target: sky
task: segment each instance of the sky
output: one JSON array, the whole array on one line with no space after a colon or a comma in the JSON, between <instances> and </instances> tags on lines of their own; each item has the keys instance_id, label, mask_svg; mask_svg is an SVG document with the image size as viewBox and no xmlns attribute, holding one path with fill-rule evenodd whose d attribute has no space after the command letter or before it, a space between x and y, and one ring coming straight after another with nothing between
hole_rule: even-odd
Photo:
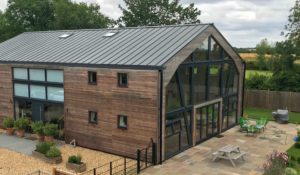
<instances>
[{"instance_id":1,"label":"sky","mask_svg":"<svg viewBox=\"0 0 300 175\"><path fill-rule=\"evenodd\" d=\"M214 23L215 25L232 45L236 47L255 47L262 39L267 38L272 43L283 40L284 36L280 35L284 32L284 27L287 23L290 8L294 6L295 0L181 0L182 5L187 5L193 2L199 10L200 9L202 13L200 19L202 23ZM77 2L96 3L100 4L102 13L114 19L118 19L122 14L118 6L120 5L124 6L123 0L72 0ZM7 0L0 0L0 10L4 10L7 5Z\"/></svg>"}]
</instances>

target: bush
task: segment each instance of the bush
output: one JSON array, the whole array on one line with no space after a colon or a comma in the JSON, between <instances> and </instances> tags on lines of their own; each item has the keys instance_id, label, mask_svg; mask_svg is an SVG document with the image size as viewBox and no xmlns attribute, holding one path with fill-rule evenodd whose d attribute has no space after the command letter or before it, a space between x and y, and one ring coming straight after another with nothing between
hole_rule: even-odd
<instances>
[{"instance_id":1,"label":"bush","mask_svg":"<svg viewBox=\"0 0 300 175\"><path fill-rule=\"evenodd\" d=\"M52 146L48 152L46 153L46 157L53 158L61 156L61 152L57 147L53 146Z\"/></svg>"},{"instance_id":2,"label":"bush","mask_svg":"<svg viewBox=\"0 0 300 175\"><path fill-rule=\"evenodd\" d=\"M59 133L58 129L58 125L57 124L53 124L47 123L44 127L43 131L45 136L57 136Z\"/></svg>"},{"instance_id":3,"label":"bush","mask_svg":"<svg viewBox=\"0 0 300 175\"><path fill-rule=\"evenodd\" d=\"M35 122L31 124L31 127L34 133L41 135L43 135L44 134L43 129L44 129L44 125L42 121L37 121L39 122Z\"/></svg>"},{"instance_id":4,"label":"bush","mask_svg":"<svg viewBox=\"0 0 300 175\"><path fill-rule=\"evenodd\" d=\"M249 77L249 79L246 79L245 82L245 87L248 89L254 89L265 90L269 89L271 85L270 84L270 79L269 77L264 75L254 74Z\"/></svg>"},{"instance_id":5,"label":"bush","mask_svg":"<svg viewBox=\"0 0 300 175\"><path fill-rule=\"evenodd\" d=\"M291 168L286 168L285 171L285 175L297 175L297 171L295 169Z\"/></svg>"},{"instance_id":6,"label":"bush","mask_svg":"<svg viewBox=\"0 0 300 175\"><path fill-rule=\"evenodd\" d=\"M294 161L297 159L293 156L291 156L291 160Z\"/></svg>"},{"instance_id":7,"label":"bush","mask_svg":"<svg viewBox=\"0 0 300 175\"><path fill-rule=\"evenodd\" d=\"M3 124L4 128L13 128L14 126L14 119L11 117L5 117L3 121Z\"/></svg>"},{"instance_id":8,"label":"bush","mask_svg":"<svg viewBox=\"0 0 300 175\"><path fill-rule=\"evenodd\" d=\"M36 146L36 151L41 153L44 154L46 154L50 149L52 145L53 147L53 144L52 143L44 142L40 142L42 143L38 143Z\"/></svg>"},{"instance_id":9,"label":"bush","mask_svg":"<svg viewBox=\"0 0 300 175\"><path fill-rule=\"evenodd\" d=\"M69 156L68 161L69 163L80 164L81 164L81 159L83 158L79 155L75 156L77 155L71 155L73 156Z\"/></svg>"},{"instance_id":10,"label":"bush","mask_svg":"<svg viewBox=\"0 0 300 175\"><path fill-rule=\"evenodd\" d=\"M28 118L21 118L17 119L14 123L14 128L18 130L24 130L29 126L30 122Z\"/></svg>"},{"instance_id":11,"label":"bush","mask_svg":"<svg viewBox=\"0 0 300 175\"><path fill-rule=\"evenodd\" d=\"M287 153L275 151L273 153L267 156L267 162L263 164L264 171L264 175L284 175L286 167L287 167L288 163L288 157Z\"/></svg>"},{"instance_id":12,"label":"bush","mask_svg":"<svg viewBox=\"0 0 300 175\"><path fill-rule=\"evenodd\" d=\"M300 157L298 157L297 160L298 164L300 164Z\"/></svg>"}]
</instances>

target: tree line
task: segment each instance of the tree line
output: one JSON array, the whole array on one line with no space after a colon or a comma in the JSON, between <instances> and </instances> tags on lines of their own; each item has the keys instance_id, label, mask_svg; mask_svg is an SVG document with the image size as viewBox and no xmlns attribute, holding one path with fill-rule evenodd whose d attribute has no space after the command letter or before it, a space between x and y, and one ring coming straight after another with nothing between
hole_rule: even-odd
<instances>
[{"instance_id":1,"label":"tree line","mask_svg":"<svg viewBox=\"0 0 300 175\"><path fill-rule=\"evenodd\" d=\"M0 43L19 34L24 32L31 31L63 30L76 29L95 29L119 26L133 27L140 26L168 25L177 24L200 23L199 17L202 12L192 3L185 7L180 3L180 0L124 0L125 4L125 7L119 6L123 14L119 19L114 20L105 15L100 12L100 5L95 3L90 4L84 3L76 3L70 0L8 0L8 4L6 10L3 12L0 11Z\"/></svg>"}]
</instances>

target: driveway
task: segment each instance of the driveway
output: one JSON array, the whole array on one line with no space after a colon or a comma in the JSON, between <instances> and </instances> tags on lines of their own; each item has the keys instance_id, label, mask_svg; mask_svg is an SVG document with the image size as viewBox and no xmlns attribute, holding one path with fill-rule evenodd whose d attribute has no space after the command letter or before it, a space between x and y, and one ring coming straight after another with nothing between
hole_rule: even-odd
<instances>
[{"instance_id":1,"label":"driveway","mask_svg":"<svg viewBox=\"0 0 300 175\"><path fill-rule=\"evenodd\" d=\"M33 141L28 139L23 138L19 138L15 136L8 136L5 134L0 132L0 148L4 148L21 153L27 155L31 155L32 152L35 148L35 144L36 146L37 141Z\"/></svg>"},{"instance_id":2,"label":"driveway","mask_svg":"<svg viewBox=\"0 0 300 175\"><path fill-rule=\"evenodd\" d=\"M269 122L265 131L257 136L258 137L248 136L244 133L239 132L239 126L233 128L221 134L225 137L211 139L187 150L166 161L161 165L150 167L142 172L141 175L207 175L205 174L214 175L259 175L263 174L262 164L266 161L266 155L271 153L274 150L276 150L284 152L294 144L293 138L296 134L296 124L291 124L281 125L274 122ZM246 151L248 153L245 158L245 161L236 161L236 165L235 169L228 160L217 160L216 162L212 162L212 153L216 151L227 144L235 145L239 146L242 151Z\"/></svg>"}]
</instances>

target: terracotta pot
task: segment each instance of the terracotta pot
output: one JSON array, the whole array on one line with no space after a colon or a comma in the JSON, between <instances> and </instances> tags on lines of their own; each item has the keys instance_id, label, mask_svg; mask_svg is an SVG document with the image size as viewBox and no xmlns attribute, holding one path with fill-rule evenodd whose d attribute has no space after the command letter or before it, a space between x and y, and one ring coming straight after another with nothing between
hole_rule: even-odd
<instances>
[{"instance_id":1,"label":"terracotta pot","mask_svg":"<svg viewBox=\"0 0 300 175\"><path fill-rule=\"evenodd\" d=\"M44 136L44 141L49 142L54 142L54 137L52 136Z\"/></svg>"},{"instance_id":2,"label":"terracotta pot","mask_svg":"<svg viewBox=\"0 0 300 175\"><path fill-rule=\"evenodd\" d=\"M13 135L14 129L12 128L7 128L6 130L6 134L9 135Z\"/></svg>"},{"instance_id":3,"label":"terracotta pot","mask_svg":"<svg viewBox=\"0 0 300 175\"><path fill-rule=\"evenodd\" d=\"M45 137L45 136L41 134L37 134L38 138L39 141L42 142L44 141Z\"/></svg>"},{"instance_id":4,"label":"terracotta pot","mask_svg":"<svg viewBox=\"0 0 300 175\"><path fill-rule=\"evenodd\" d=\"M77 164L67 162L66 165L67 169L69 169L75 171L76 173L80 173L86 171L86 164L85 163Z\"/></svg>"},{"instance_id":5,"label":"terracotta pot","mask_svg":"<svg viewBox=\"0 0 300 175\"><path fill-rule=\"evenodd\" d=\"M20 129L16 131L16 135L19 137L24 137L25 133L25 130L21 129Z\"/></svg>"}]
</instances>

